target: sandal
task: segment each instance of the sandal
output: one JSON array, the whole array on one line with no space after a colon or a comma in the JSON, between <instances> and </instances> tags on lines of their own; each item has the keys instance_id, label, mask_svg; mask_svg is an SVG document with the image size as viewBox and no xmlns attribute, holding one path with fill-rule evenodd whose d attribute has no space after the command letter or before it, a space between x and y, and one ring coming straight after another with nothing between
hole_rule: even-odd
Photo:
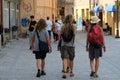
<instances>
[{"instance_id":1,"label":"sandal","mask_svg":"<svg viewBox=\"0 0 120 80\"><path fill-rule=\"evenodd\" d=\"M90 77L93 77L95 73L96 72L92 71L91 70Z\"/></svg>"},{"instance_id":2,"label":"sandal","mask_svg":"<svg viewBox=\"0 0 120 80\"><path fill-rule=\"evenodd\" d=\"M70 77L73 77L74 76L73 72L70 72Z\"/></svg>"},{"instance_id":3,"label":"sandal","mask_svg":"<svg viewBox=\"0 0 120 80\"><path fill-rule=\"evenodd\" d=\"M98 75L96 74L93 75L94 78L98 78Z\"/></svg>"},{"instance_id":4,"label":"sandal","mask_svg":"<svg viewBox=\"0 0 120 80\"><path fill-rule=\"evenodd\" d=\"M66 73L67 72L63 71L64 75L61 77L64 79L66 79Z\"/></svg>"},{"instance_id":5,"label":"sandal","mask_svg":"<svg viewBox=\"0 0 120 80\"><path fill-rule=\"evenodd\" d=\"M66 71L68 74L70 70L69 67L67 67Z\"/></svg>"}]
</instances>

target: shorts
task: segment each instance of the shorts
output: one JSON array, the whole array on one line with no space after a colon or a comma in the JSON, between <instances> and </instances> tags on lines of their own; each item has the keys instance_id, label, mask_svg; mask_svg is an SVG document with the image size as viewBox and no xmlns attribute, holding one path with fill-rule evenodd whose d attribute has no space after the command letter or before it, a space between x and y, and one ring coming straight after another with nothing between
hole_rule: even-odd
<instances>
[{"instance_id":1,"label":"shorts","mask_svg":"<svg viewBox=\"0 0 120 80\"><path fill-rule=\"evenodd\" d=\"M70 60L74 60L75 54L75 48L74 47L66 46L61 46L61 58L64 59L65 58Z\"/></svg>"},{"instance_id":2,"label":"shorts","mask_svg":"<svg viewBox=\"0 0 120 80\"><path fill-rule=\"evenodd\" d=\"M95 58L96 59L100 57L102 57L102 47L98 48L94 48L94 46L90 45L89 46L89 57L90 59L94 59Z\"/></svg>"},{"instance_id":3,"label":"shorts","mask_svg":"<svg viewBox=\"0 0 120 80\"><path fill-rule=\"evenodd\" d=\"M48 30L48 33L51 38L51 30Z\"/></svg>"},{"instance_id":4,"label":"shorts","mask_svg":"<svg viewBox=\"0 0 120 80\"><path fill-rule=\"evenodd\" d=\"M35 57L36 59L40 59L44 60L46 58L46 54L48 53L43 53L36 51L37 52L33 52L35 53Z\"/></svg>"}]
</instances>

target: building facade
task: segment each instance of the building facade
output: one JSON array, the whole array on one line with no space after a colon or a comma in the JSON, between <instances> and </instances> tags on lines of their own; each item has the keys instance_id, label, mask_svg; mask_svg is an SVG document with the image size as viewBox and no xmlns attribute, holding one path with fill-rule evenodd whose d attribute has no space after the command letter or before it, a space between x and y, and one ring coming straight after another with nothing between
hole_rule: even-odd
<instances>
[{"instance_id":1,"label":"building facade","mask_svg":"<svg viewBox=\"0 0 120 80\"><path fill-rule=\"evenodd\" d=\"M3 3L2 8L3 17L2 15L3 22L3 32L4 40L3 38L4 42L5 44L7 41L18 37L18 31L20 30L18 30L20 27L20 23L19 25L20 21L20 9L19 11L20 0L2 0L2 5Z\"/></svg>"},{"instance_id":2,"label":"building facade","mask_svg":"<svg viewBox=\"0 0 120 80\"><path fill-rule=\"evenodd\" d=\"M105 23L107 23L111 26L112 30L112 35L116 36L114 35L116 35L117 27L116 28L118 22L119 24L119 21L117 21L117 16L116 18L117 14L117 6L116 1L118 0L75 0L74 3L74 14L75 18L79 23L81 20L82 19L91 19L89 18L93 15L95 15L99 16L99 17L101 20L100 24L104 30L105 27L106 29ZM107 11L107 7L110 7L108 8L112 10L108 10ZM118 29L120 32L120 29L118 25ZM80 26L82 25L77 25Z\"/></svg>"},{"instance_id":3,"label":"building facade","mask_svg":"<svg viewBox=\"0 0 120 80\"><path fill-rule=\"evenodd\" d=\"M55 17L58 15L57 6L57 0L21 0L20 11L21 9L21 19L22 23L21 28L21 33L26 33L26 32L28 28L28 22L30 15L34 15L35 16L35 20L37 21L41 18L46 19L47 16L51 17L50 18L50 20L54 21Z\"/></svg>"},{"instance_id":4,"label":"building facade","mask_svg":"<svg viewBox=\"0 0 120 80\"><path fill-rule=\"evenodd\" d=\"M74 15L74 0L66 0L65 5L65 17L67 14L71 14Z\"/></svg>"}]
</instances>

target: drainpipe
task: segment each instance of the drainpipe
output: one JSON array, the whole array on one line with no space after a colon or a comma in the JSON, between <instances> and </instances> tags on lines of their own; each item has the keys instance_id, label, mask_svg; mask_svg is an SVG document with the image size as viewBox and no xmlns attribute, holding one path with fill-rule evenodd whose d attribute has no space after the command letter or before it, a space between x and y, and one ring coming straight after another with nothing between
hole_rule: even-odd
<instances>
[{"instance_id":1,"label":"drainpipe","mask_svg":"<svg viewBox=\"0 0 120 80\"><path fill-rule=\"evenodd\" d=\"M1 12L2 10L1 15L1 20L2 28L1 41L1 46L5 45L4 44L3 31L3 0L1 0Z\"/></svg>"},{"instance_id":2,"label":"drainpipe","mask_svg":"<svg viewBox=\"0 0 120 80\"><path fill-rule=\"evenodd\" d=\"M89 4L90 14L90 19L91 17L91 0L89 0Z\"/></svg>"},{"instance_id":3,"label":"drainpipe","mask_svg":"<svg viewBox=\"0 0 120 80\"><path fill-rule=\"evenodd\" d=\"M117 14L116 18L117 16L116 20L117 18L116 26L117 24L116 28L117 26L116 30L116 34L115 38L120 38L119 35L119 16L118 12L119 14L119 9L118 0L117 1Z\"/></svg>"},{"instance_id":4,"label":"drainpipe","mask_svg":"<svg viewBox=\"0 0 120 80\"><path fill-rule=\"evenodd\" d=\"M13 39L12 38L11 26L10 21L10 1L8 1L8 8L9 20L9 40Z\"/></svg>"}]
</instances>

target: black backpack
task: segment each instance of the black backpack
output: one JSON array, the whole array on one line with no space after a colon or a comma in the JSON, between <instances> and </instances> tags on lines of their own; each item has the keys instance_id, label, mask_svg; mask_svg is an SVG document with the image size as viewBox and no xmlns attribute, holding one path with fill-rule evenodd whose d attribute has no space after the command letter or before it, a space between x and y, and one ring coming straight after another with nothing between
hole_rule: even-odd
<instances>
[{"instance_id":1,"label":"black backpack","mask_svg":"<svg viewBox=\"0 0 120 80\"><path fill-rule=\"evenodd\" d=\"M74 38L74 34L73 30L69 29L68 32L69 34L67 36L63 33L61 34L61 38L62 37L64 42L69 42Z\"/></svg>"}]
</instances>

